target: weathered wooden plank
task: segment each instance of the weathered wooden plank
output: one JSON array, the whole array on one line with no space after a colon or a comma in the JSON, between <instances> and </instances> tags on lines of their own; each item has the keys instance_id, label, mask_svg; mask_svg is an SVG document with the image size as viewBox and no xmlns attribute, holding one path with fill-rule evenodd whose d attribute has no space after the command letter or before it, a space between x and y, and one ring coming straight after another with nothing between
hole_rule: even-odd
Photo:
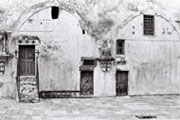
<instances>
[{"instance_id":1,"label":"weathered wooden plank","mask_svg":"<svg viewBox=\"0 0 180 120\"><path fill-rule=\"evenodd\" d=\"M118 96L127 95L128 93L128 72L121 71L117 71L116 76L116 95Z\"/></svg>"},{"instance_id":2,"label":"weathered wooden plank","mask_svg":"<svg viewBox=\"0 0 180 120\"><path fill-rule=\"evenodd\" d=\"M80 87L80 91L82 95L93 95L93 72L91 71L82 71L81 74L81 80Z\"/></svg>"}]
</instances>

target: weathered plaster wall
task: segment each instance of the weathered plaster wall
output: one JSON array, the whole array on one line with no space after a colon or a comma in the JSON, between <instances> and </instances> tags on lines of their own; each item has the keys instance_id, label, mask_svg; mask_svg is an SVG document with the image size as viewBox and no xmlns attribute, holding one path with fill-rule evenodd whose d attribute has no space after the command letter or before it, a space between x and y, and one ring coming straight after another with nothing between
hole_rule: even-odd
<instances>
[{"instance_id":1,"label":"weathered plaster wall","mask_svg":"<svg viewBox=\"0 0 180 120\"><path fill-rule=\"evenodd\" d=\"M178 47L180 43L179 34L175 27L164 18L158 15L155 15L155 36L143 36L143 15L141 15L136 17L131 21L123 28L118 30L117 39L125 39L125 56L115 56L119 59L125 58L127 64L123 65L117 65L117 70L122 70L129 71L129 95L138 95L159 94L179 94L180 89L179 88L180 84L179 77L180 79L179 72L179 52ZM115 52L115 45L114 50Z\"/></svg>"},{"instance_id":2,"label":"weathered plaster wall","mask_svg":"<svg viewBox=\"0 0 180 120\"><path fill-rule=\"evenodd\" d=\"M116 68L114 65L111 70L112 71L107 72L103 72L99 64L98 64L96 69L94 71L94 96L115 96L116 94Z\"/></svg>"},{"instance_id":3,"label":"weathered plaster wall","mask_svg":"<svg viewBox=\"0 0 180 120\"><path fill-rule=\"evenodd\" d=\"M152 0L95 0L33 0L29 1L21 0L16 1L12 0L0 0L0 30L13 33L9 40L9 51L12 55L17 48L17 46L11 38L20 34L24 34L38 36L42 42L38 48L41 52L39 60L40 77L49 84L41 84L40 88L57 89L70 89L79 89L79 74L78 67L82 64L79 57L97 57L99 53L98 49L101 45L101 40L107 40L112 41L113 48L112 51L115 51L115 41L118 39L126 39L126 53L125 58L128 64L122 65L117 65L117 69L124 70L129 70L129 94L166 94L177 93L179 88L179 81L178 83L179 75L179 61L178 63L179 55L178 49L179 41L179 30L175 23L179 15L179 6L174 7L166 2L159 0L156 1ZM17 60L15 57L8 60L6 64L6 70L4 75L0 75L0 97L14 97L16 92ZM94 72L94 78L95 84L94 88L96 96L107 95L115 95L115 67L110 73L103 73L98 65ZM142 36L142 13L156 14L156 33L154 37ZM49 7L53 5L58 6L65 11L61 13L58 20L51 20ZM59 79L66 79L74 77L75 79L61 83L58 83ZM62 72L62 69L66 69L72 71L70 75ZM113 56L119 59L125 56L116 56L115 52L113 52ZM82 35L82 28L86 30L87 35ZM53 78L60 86L57 87L52 81ZM68 61L67 63L73 63L73 65L68 65L63 62ZM160 83L164 80L163 84L156 84L156 82ZM62 73L64 75L63 77L58 73ZM43 75L48 75L47 79ZM30 17L33 22L29 21ZM70 83L70 87L66 86ZM100 87L101 91L97 91ZM73 59L75 56L77 59ZM66 54L70 52L71 54Z\"/></svg>"},{"instance_id":4,"label":"weathered plaster wall","mask_svg":"<svg viewBox=\"0 0 180 120\"><path fill-rule=\"evenodd\" d=\"M59 18L54 20L51 17L51 8L46 9L41 11L37 13L30 18L29 19L33 21L31 22L28 20L24 24L19 31L18 34L25 34L38 36L40 38L41 42L39 49L41 53L38 61L39 63L39 75L40 75L39 79L40 91L43 90L79 90L79 85L80 73L79 68L82 64L81 57L95 57L95 41L91 40L86 34L82 34L82 29L80 26L78 19L74 15L67 12L63 10L60 11Z\"/></svg>"},{"instance_id":5,"label":"weathered plaster wall","mask_svg":"<svg viewBox=\"0 0 180 120\"><path fill-rule=\"evenodd\" d=\"M0 32L1 36L0 39L1 43L0 45L2 49L0 49L0 54L1 58L0 56L1 66L4 62L5 65L4 72L2 70L0 73L0 98L11 98L15 96L16 88L16 81L13 80L16 78L15 72L14 74L13 67L14 67L12 61L11 62L13 55L14 54L10 54L9 51L8 41L7 38L9 38L10 34L8 33L6 33L3 31Z\"/></svg>"},{"instance_id":6,"label":"weathered plaster wall","mask_svg":"<svg viewBox=\"0 0 180 120\"><path fill-rule=\"evenodd\" d=\"M128 47L129 45L127 52L127 59L129 58L128 63L129 61L130 71L130 90L132 94L179 94L179 88L178 86L180 85L179 80L179 62L178 64L179 57L178 59L179 53L178 47L179 43L177 42L165 42L167 43L159 42L155 42L147 41L145 42L140 44L140 42L136 41L130 41L132 42L127 41ZM132 49L133 47L137 49Z\"/></svg>"}]
</instances>

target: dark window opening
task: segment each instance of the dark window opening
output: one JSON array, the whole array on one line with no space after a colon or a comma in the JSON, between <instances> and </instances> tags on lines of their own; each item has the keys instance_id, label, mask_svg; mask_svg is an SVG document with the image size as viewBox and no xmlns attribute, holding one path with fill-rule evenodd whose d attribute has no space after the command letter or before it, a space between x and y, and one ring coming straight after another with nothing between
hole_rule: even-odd
<instances>
[{"instance_id":1,"label":"dark window opening","mask_svg":"<svg viewBox=\"0 0 180 120\"><path fill-rule=\"evenodd\" d=\"M82 30L82 34L85 34L85 30L83 28Z\"/></svg>"},{"instance_id":2,"label":"dark window opening","mask_svg":"<svg viewBox=\"0 0 180 120\"><path fill-rule=\"evenodd\" d=\"M52 19L58 19L59 13L59 7L53 6L51 8L51 13Z\"/></svg>"},{"instance_id":3,"label":"dark window opening","mask_svg":"<svg viewBox=\"0 0 180 120\"><path fill-rule=\"evenodd\" d=\"M80 59L82 60L82 64L79 68L80 71L94 71L94 69L96 66L96 60L94 58L90 58L86 57L87 58L83 57Z\"/></svg>"},{"instance_id":4,"label":"dark window opening","mask_svg":"<svg viewBox=\"0 0 180 120\"><path fill-rule=\"evenodd\" d=\"M116 45L116 54L121 55L125 54L124 49L124 40L117 40Z\"/></svg>"},{"instance_id":5,"label":"dark window opening","mask_svg":"<svg viewBox=\"0 0 180 120\"><path fill-rule=\"evenodd\" d=\"M95 60L84 60L83 65L95 65Z\"/></svg>"},{"instance_id":6,"label":"dark window opening","mask_svg":"<svg viewBox=\"0 0 180 120\"><path fill-rule=\"evenodd\" d=\"M153 36L154 34L154 16L152 15L144 15L144 35L149 35Z\"/></svg>"}]
</instances>

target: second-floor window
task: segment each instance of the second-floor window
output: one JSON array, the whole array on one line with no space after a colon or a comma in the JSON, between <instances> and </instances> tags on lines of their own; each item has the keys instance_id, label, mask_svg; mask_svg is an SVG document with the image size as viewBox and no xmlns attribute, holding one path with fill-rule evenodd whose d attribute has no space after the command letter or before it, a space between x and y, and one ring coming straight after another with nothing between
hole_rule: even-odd
<instances>
[{"instance_id":1,"label":"second-floor window","mask_svg":"<svg viewBox=\"0 0 180 120\"><path fill-rule=\"evenodd\" d=\"M154 36L152 35L154 35L154 16L152 15L144 15L144 35Z\"/></svg>"}]
</instances>

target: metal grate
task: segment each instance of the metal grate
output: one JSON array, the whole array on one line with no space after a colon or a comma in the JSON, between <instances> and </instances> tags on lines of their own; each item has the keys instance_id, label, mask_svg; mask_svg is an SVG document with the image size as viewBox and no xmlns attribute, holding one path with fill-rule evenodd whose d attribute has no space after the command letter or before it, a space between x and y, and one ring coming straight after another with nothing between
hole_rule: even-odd
<instances>
[{"instance_id":1,"label":"metal grate","mask_svg":"<svg viewBox=\"0 0 180 120\"><path fill-rule=\"evenodd\" d=\"M41 91L39 94L40 97L43 98L68 98L79 97L79 92L81 91Z\"/></svg>"},{"instance_id":2,"label":"metal grate","mask_svg":"<svg viewBox=\"0 0 180 120\"><path fill-rule=\"evenodd\" d=\"M124 52L124 40L117 40L116 45L116 54L121 55L122 54L123 56Z\"/></svg>"},{"instance_id":3,"label":"metal grate","mask_svg":"<svg viewBox=\"0 0 180 120\"><path fill-rule=\"evenodd\" d=\"M158 118L154 115L136 115L135 117L139 118L140 119L151 119Z\"/></svg>"},{"instance_id":4,"label":"metal grate","mask_svg":"<svg viewBox=\"0 0 180 120\"><path fill-rule=\"evenodd\" d=\"M152 35L153 37L154 33L154 16L152 15L144 15L144 35Z\"/></svg>"},{"instance_id":5,"label":"metal grate","mask_svg":"<svg viewBox=\"0 0 180 120\"><path fill-rule=\"evenodd\" d=\"M51 9L51 13L52 19L58 19L59 13L59 7L55 6L52 6Z\"/></svg>"}]
</instances>

